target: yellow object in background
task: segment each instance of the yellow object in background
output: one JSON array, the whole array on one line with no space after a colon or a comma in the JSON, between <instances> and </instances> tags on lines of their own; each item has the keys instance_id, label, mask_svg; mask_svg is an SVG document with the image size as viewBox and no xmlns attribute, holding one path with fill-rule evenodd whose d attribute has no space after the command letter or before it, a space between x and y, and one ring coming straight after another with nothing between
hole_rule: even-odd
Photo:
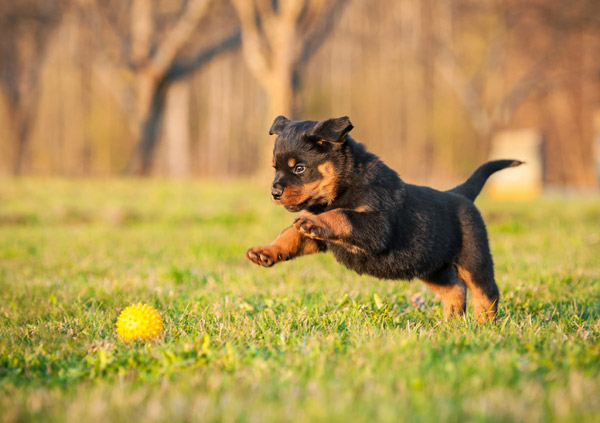
<instances>
[{"instance_id":1,"label":"yellow object in background","mask_svg":"<svg viewBox=\"0 0 600 423\"><path fill-rule=\"evenodd\" d=\"M138 303L125 308L120 314L116 323L116 330L118 334L124 341L141 340L149 340L159 336L163 328L163 323L161 317L153 307L146 304Z\"/></svg>"},{"instance_id":2,"label":"yellow object in background","mask_svg":"<svg viewBox=\"0 0 600 423\"><path fill-rule=\"evenodd\" d=\"M542 137L539 131L532 129L501 131L492 141L491 150L489 159L515 159L525 162L520 166L508 169L493 175L486 185L486 193L498 200L528 200L538 198L543 193L543 170Z\"/></svg>"}]
</instances>

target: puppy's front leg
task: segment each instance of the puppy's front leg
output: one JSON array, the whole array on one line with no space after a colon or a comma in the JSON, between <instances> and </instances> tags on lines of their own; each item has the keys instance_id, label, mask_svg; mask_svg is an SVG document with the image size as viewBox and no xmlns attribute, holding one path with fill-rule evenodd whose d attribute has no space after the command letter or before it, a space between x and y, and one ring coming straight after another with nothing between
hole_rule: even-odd
<instances>
[{"instance_id":1,"label":"puppy's front leg","mask_svg":"<svg viewBox=\"0 0 600 423\"><path fill-rule=\"evenodd\" d=\"M246 257L254 263L265 267L269 267L281 261L289 260L302 255L312 254L325 250L325 244L319 241L305 236L298 231L296 227L290 226L280 233L278 237L267 246L256 246L249 249L246 253Z\"/></svg>"},{"instance_id":2,"label":"puppy's front leg","mask_svg":"<svg viewBox=\"0 0 600 423\"><path fill-rule=\"evenodd\" d=\"M314 214L304 211L293 224L300 233L312 239L331 242L344 246L351 250L358 251L368 251L372 253L376 253L386 248L390 234L390 227L382 215L366 207L359 207L355 209L346 209L340 208L331 210L318 214Z\"/></svg>"},{"instance_id":3,"label":"puppy's front leg","mask_svg":"<svg viewBox=\"0 0 600 423\"><path fill-rule=\"evenodd\" d=\"M343 209L335 209L317 215L303 211L298 218L294 221L294 225L301 234L313 239L334 241L346 238L352 233L352 226Z\"/></svg>"}]
</instances>

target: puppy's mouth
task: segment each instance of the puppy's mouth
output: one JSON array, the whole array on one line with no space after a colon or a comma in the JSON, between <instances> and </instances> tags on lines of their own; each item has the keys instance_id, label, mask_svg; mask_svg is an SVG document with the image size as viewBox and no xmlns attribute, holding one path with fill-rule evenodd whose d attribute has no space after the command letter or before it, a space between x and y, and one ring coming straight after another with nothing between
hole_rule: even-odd
<instances>
[{"instance_id":1,"label":"puppy's mouth","mask_svg":"<svg viewBox=\"0 0 600 423\"><path fill-rule=\"evenodd\" d=\"M273 202L278 205L283 205L286 210L290 212L297 212L303 210L312 205L316 204L318 200L309 195L310 196L306 196L306 194L301 188L295 187L288 187L284 189L282 196L278 199L272 198Z\"/></svg>"},{"instance_id":2,"label":"puppy's mouth","mask_svg":"<svg viewBox=\"0 0 600 423\"><path fill-rule=\"evenodd\" d=\"M287 211L292 212L298 212L303 210L309 206L310 205L308 200L305 201L299 204L290 204L284 205L284 207Z\"/></svg>"}]
</instances>

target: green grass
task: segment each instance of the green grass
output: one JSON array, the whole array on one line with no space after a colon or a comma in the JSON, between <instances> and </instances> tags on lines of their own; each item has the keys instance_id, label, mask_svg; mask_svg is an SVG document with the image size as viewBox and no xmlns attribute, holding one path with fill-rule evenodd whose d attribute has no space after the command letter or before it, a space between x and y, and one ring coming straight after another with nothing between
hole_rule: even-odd
<instances>
[{"instance_id":1,"label":"green grass","mask_svg":"<svg viewBox=\"0 0 600 423\"><path fill-rule=\"evenodd\" d=\"M246 183L167 182L136 180L119 181L3 180L0 187L0 421L259 422L317 421L326 422L506 422L591 422L600 420L600 198L546 198L530 203L499 203L484 199L477 202L488 224L502 298L497 326L478 327L469 317L443 323L439 301L420 282L382 281L352 273L336 263L330 255L311 256L265 269L250 264L242 256L249 246L267 243L294 218L269 202L267 189ZM155 343L123 344L116 336L114 324L122 308L139 301L156 306L165 321L164 336ZM421 291L424 305L418 308L411 299Z\"/></svg>"}]
</instances>

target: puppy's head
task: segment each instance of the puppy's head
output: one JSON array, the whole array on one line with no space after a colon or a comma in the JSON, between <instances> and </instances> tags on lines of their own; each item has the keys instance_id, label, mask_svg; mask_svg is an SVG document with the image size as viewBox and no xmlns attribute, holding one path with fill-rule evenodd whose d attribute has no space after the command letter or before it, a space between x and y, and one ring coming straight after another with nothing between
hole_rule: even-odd
<instances>
[{"instance_id":1,"label":"puppy's head","mask_svg":"<svg viewBox=\"0 0 600 423\"><path fill-rule=\"evenodd\" d=\"M296 212L315 205L330 205L337 196L341 173L341 163L344 158L342 147L347 139L347 134L353 127L348 117L344 117L319 121L291 121L280 115L274 121L269 133L278 135L275 144L273 154L273 165L275 169L275 177L272 184L271 193L273 201L277 204L281 204L289 211Z\"/></svg>"}]
</instances>

